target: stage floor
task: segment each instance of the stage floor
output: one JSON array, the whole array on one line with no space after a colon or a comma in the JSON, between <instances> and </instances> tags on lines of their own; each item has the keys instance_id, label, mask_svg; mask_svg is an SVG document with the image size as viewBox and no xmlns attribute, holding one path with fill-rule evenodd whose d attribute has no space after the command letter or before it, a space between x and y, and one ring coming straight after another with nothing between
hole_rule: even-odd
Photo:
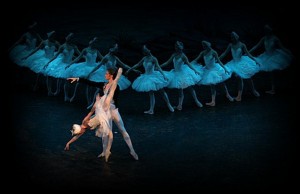
<instances>
[{"instance_id":1,"label":"stage floor","mask_svg":"<svg viewBox=\"0 0 300 194\"><path fill-rule=\"evenodd\" d=\"M43 84L37 92L31 92L30 79L26 79L28 83L19 82L14 89L12 112L13 116L12 125L14 130L15 144L16 175L14 181L27 183L23 189L34 189L38 185L44 186L49 189L60 189L75 190L80 189L137 190L143 191L166 189L187 190L191 189L217 191L231 190L236 191L262 190L292 188L294 183L296 143L298 138L294 124L292 109L295 109L295 98L289 92L288 88L283 87L274 95L264 94L265 85L261 81L263 77L258 77L258 89L261 93L261 97L256 98L246 89L242 102L229 102L219 88L216 107L209 107L197 108L187 90L182 111L169 112L160 95L156 94L156 107L154 115L147 115L142 112L148 108L149 98L146 93L136 93L131 88L120 93L119 109L128 132L131 137L135 149L139 157L139 161L135 161L131 156L122 136L114 125L114 138L111 157L107 163L103 160L96 157L102 151L101 140L95 136L93 131L89 131L70 147L70 151L64 151L65 144L71 137L70 129L73 123L79 123L88 112L81 88L79 88L79 97L72 103L64 102L62 94L56 97L48 97ZM203 105L210 100L210 91L208 87L203 86L195 88ZM177 102L177 91L167 90L171 101L175 106ZM235 94L233 86L229 85L231 93ZM31 76L34 81L31 73L25 72L27 78Z\"/></svg>"}]
</instances>

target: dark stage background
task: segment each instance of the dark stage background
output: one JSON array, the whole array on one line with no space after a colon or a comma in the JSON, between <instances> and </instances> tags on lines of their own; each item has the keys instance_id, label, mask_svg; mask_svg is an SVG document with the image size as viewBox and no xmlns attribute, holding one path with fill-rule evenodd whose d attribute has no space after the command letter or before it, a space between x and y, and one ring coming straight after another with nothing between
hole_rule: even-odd
<instances>
[{"instance_id":1,"label":"dark stage background","mask_svg":"<svg viewBox=\"0 0 300 194\"><path fill-rule=\"evenodd\" d=\"M186 93L182 111L169 114L160 96L156 95L156 103L155 115L144 115L143 111L148 108L148 94L137 93L130 89L126 90L121 94L120 111L140 160L136 162L132 159L122 138L115 128L114 140L111 159L108 163L96 157L100 150L100 139L95 138L93 133L88 133L71 146L71 150L67 152L63 149L70 136L69 129L72 124L80 122L87 112L83 92L79 90L79 97L72 103L63 102L63 95L56 97L48 97L44 84L35 93L31 90L36 75L28 69L19 67L8 60L7 65L12 78L3 82L7 86L4 104L11 108L1 108L9 118L9 127L5 129L12 138L12 142L14 164L11 170L15 178L9 181L25 184L23 190L33 190L41 186L49 190L65 189L70 191L79 189L116 190L132 190L145 191L172 190L243 191L266 191L298 189L296 185L298 181L297 146L299 141L295 119L297 82L298 48L299 43L295 5L287 2L283 2L264 5L260 2L248 1L242 4L235 2L208 2L195 4L186 1L170 3L168 6L148 1L139 3L125 2L94 2L90 1L74 2L37 1L33 2L13 3L7 7L11 14L18 13L15 19L8 15L2 16L8 29L4 30L6 50L24 33L28 25L34 21L38 22L37 30L44 39L47 32L54 30L57 32L57 40L62 43L69 32L75 33L76 43L80 49L87 46L89 40L95 36L99 36L98 47L104 56L112 44L118 42L120 49L118 57L131 67L142 58L141 46L146 43L160 62L166 61L174 50L174 42L178 40L184 42L186 55L192 60L200 53L202 40L210 40L219 54L228 46L230 31L236 31L249 49L256 44L263 35L263 26L269 23L285 46L290 49L295 56L295 60L288 69L276 73L277 94L272 96L264 93L269 87L268 74L260 73L254 77L255 84L261 95L260 99L253 97L245 83L245 94L242 102L228 103L219 87L216 107L196 108L188 92ZM195 88L202 103L210 101L210 89L203 86ZM168 90L172 104L177 104L177 91ZM236 94L236 80L232 79L229 83L229 89L232 94ZM131 72L129 78L132 82L137 75Z\"/></svg>"}]
</instances>

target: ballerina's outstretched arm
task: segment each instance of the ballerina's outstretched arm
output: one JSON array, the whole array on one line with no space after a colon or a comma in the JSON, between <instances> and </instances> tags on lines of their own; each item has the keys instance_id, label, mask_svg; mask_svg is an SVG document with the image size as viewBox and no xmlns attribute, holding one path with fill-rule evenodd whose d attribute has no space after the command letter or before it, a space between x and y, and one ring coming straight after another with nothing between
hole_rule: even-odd
<instances>
[{"instance_id":1,"label":"ballerina's outstretched arm","mask_svg":"<svg viewBox=\"0 0 300 194\"><path fill-rule=\"evenodd\" d=\"M122 68L119 68L118 71L116 78L114 79L110 88L109 94L107 96L104 102L103 108L105 109L103 110L107 110L110 106L111 101L113 98L115 91L117 87L118 82L122 74L123 70Z\"/></svg>"}]
</instances>

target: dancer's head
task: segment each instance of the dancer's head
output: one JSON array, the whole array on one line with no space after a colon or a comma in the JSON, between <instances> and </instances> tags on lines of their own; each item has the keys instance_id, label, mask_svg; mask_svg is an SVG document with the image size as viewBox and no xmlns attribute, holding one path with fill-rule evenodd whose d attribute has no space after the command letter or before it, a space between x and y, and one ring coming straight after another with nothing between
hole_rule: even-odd
<instances>
[{"instance_id":1,"label":"dancer's head","mask_svg":"<svg viewBox=\"0 0 300 194\"><path fill-rule=\"evenodd\" d=\"M147 45L143 45L143 46L142 50L144 55L148 55L152 52L145 46Z\"/></svg>"},{"instance_id":2,"label":"dancer's head","mask_svg":"<svg viewBox=\"0 0 300 194\"><path fill-rule=\"evenodd\" d=\"M83 120L83 121L81 125L77 124L73 124L71 131L72 135L73 137L73 135L77 135L81 133L84 133L86 129L90 128L90 126L88 124L89 120Z\"/></svg>"},{"instance_id":3,"label":"dancer's head","mask_svg":"<svg viewBox=\"0 0 300 194\"><path fill-rule=\"evenodd\" d=\"M34 22L34 23L28 26L28 31L33 31L37 24L37 22Z\"/></svg>"},{"instance_id":4,"label":"dancer's head","mask_svg":"<svg viewBox=\"0 0 300 194\"><path fill-rule=\"evenodd\" d=\"M99 38L95 37L89 42L89 46L91 47L95 47L96 45L96 43L98 39Z\"/></svg>"},{"instance_id":5,"label":"dancer's head","mask_svg":"<svg viewBox=\"0 0 300 194\"><path fill-rule=\"evenodd\" d=\"M117 74L117 69L113 68L108 68L106 72L105 77L106 80L115 79L115 78Z\"/></svg>"},{"instance_id":6,"label":"dancer's head","mask_svg":"<svg viewBox=\"0 0 300 194\"><path fill-rule=\"evenodd\" d=\"M67 43L71 43L74 39L74 33L69 33L66 37L65 39Z\"/></svg>"},{"instance_id":7,"label":"dancer's head","mask_svg":"<svg viewBox=\"0 0 300 194\"><path fill-rule=\"evenodd\" d=\"M47 35L48 39L53 40L55 36L55 31L50 31L52 32L48 32Z\"/></svg>"},{"instance_id":8,"label":"dancer's head","mask_svg":"<svg viewBox=\"0 0 300 194\"><path fill-rule=\"evenodd\" d=\"M202 45L203 49L207 49L211 48L211 43L207 41L202 41Z\"/></svg>"},{"instance_id":9,"label":"dancer's head","mask_svg":"<svg viewBox=\"0 0 300 194\"><path fill-rule=\"evenodd\" d=\"M268 25L265 25L264 28L265 34L268 35L272 34L273 32L272 28Z\"/></svg>"},{"instance_id":10,"label":"dancer's head","mask_svg":"<svg viewBox=\"0 0 300 194\"><path fill-rule=\"evenodd\" d=\"M73 124L71 131L73 137L73 135L75 135L79 134L81 132L81 128L80 125L76 124Z\"/></svg>"},{"instance_id":11,"label":"dancer's head","mask_svg":"<svg viewBox=\"0 0 300 194\"><path fill-rule=\"evenodd\" d=\"M239 36L236 32L232 31L231 34L231 41L233 42L237 42L239 40Z\"/></svg>"},{"instance_id":12,"label":"dancer's head","mask_svg":"<svg viewBox=\"0 0 300 194\"><path fill-rule=\"evenodd\" d=\"M178 51L182 51L184 47L183 43L179 41L176 41L175 46L175 50Z\"/></svg>"},{"instance_id":13,"label":"dancer's head","mask_svg":"<svg viewBox=\"0 0 300 194\"><path fill-rule=\"evenodd\" d=\"M110 52L114 54L118 51L118 44L114 44L113 47L110 48L109 51Z\"/></svg>"}]
</instances>

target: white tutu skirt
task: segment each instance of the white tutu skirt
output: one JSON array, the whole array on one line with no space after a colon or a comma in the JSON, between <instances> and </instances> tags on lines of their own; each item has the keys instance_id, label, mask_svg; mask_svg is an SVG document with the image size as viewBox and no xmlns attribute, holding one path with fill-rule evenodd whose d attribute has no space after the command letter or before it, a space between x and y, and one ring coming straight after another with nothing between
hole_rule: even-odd
<instances>
[{"instance_id":1,"label":"white tutu skirt","mask_svg":"<svg viewBox=\"0 0 300 194\"><path fill-rule=\"evenodd\" d=\"M167 80L165 80L162 74L158 71L153 71L152 73L148 74L141 74L132 84L132 88L137 91L140 92L158 91L159 90L169 85L172 76L169 72L165 72L164 70L164 73L167 78Z\"/></svg>"},{"instance_id":2,"label":"white tutu skirt","mask_svg":"<svg viewBox=\"0 0 300 194\"><path fill-rule=\"evenodd\" d=\"M41 53L41 55L36 55L34 53L33 56L35 55L35 58L32 61L32 65L31 63L30 69L36 73L41 73L46 74L45 71L44 67L47 63L48 61L49 63L50 58L48 58L45 56L45 52L44 50L41 50L37 51L37 53ZM28 60L30 58L29 56Z\"/></svg>"},{"instance_id":3,"label":"white tutu skirt","mask_svg":"<svg viewBox=\"0 0 300 194\"><path fill-rule=\"evenodd\" d=\"M67 67L65 74L69 77L79 77L84 78L88 76L88 74L100 63L89 64L85 62L80 62L82 63L76 63L72 64L68 69Z\"/></svg>"},{"instance_id":4,"label":"white tutu skirt","mask_svg":"<svg viewBox=\"0 0 300 194\"><path fill-rule=\"evenodd\" d=\"M229 71L236 74L240 77L244 79L246 79L250 78L260 70L259 65L253 60L247 56L243 56L238 60L232 60L225 64L225 67L227 67Z\"/></svg>"},{"instance_id":5,"label":"white tutu skirt","mask_svg":"<svg viewBox=\"0 0 300 194\"><path fill-rule=\"evenodd\" d=\"M66 73L66 69L65 69L68 65L68 63L64 63L63 60L63 54L60 54L59 56L50 63L44 72L47 75L57 78L68 78L68 75Z\"/></svg>"},{"instance_id":6,"label":"white tutu skirt","mask_svg":"<svg viewBox=\"0 0 300 194\"><path fill-rule=\"evenodd\" d=\"M286 68L291 64L293 57L292 55L288 53L281 49L276 49L272 54L268 54L265 52L258 56L257 59L258 61L261 65L260 70L263 71L267 71L267 72L275 70L282 70Z\"/></svg>"},{"instance_id":7,"label":"white tutu skirt","mask_svg":"<svg viewBox=\"0 0 300 194\"><path fill-rule=\"evenodd\" d=\"M212 85L217 84L223 82L231 77L231 74L229 69L225 66L226 70L227 68L228 73L225 72L224 68L217 63L216 63L210 68L204 67L203 72L202 78L200 82L198 82L198 85Z\"/></svg>"},{"instance_id":8,"label":"white tutu skirt","mask_svg":"<svg viewBox=\"0 0 300 194\"><path fill-rule=\"evenodd\" d=\"M190 68L187 65L183 64L180 71L176 71L173 69L169 72L171 77L171 80L168 86L167 87L169 88L184 89L190 86L194 85L201 80L201 76L202 72L200 72L200 75L198 75Z\"/></svg>"},{"instance_id":9,"label":"white tutu skirt","mask_svg":"<svg viewBox=\"0 0 300 194\"><path fill-rule=\"evenodd\" d=\"M29 67L31 62L32 62L32 56L25 60L22 60L23 57L25 57L33 51L33 49L28 49L27 46L23 45L17 45L10 51L9 56L9 57L12 61L13 62L18 65L21 66Z\"/></svg>"}]
</instances>

